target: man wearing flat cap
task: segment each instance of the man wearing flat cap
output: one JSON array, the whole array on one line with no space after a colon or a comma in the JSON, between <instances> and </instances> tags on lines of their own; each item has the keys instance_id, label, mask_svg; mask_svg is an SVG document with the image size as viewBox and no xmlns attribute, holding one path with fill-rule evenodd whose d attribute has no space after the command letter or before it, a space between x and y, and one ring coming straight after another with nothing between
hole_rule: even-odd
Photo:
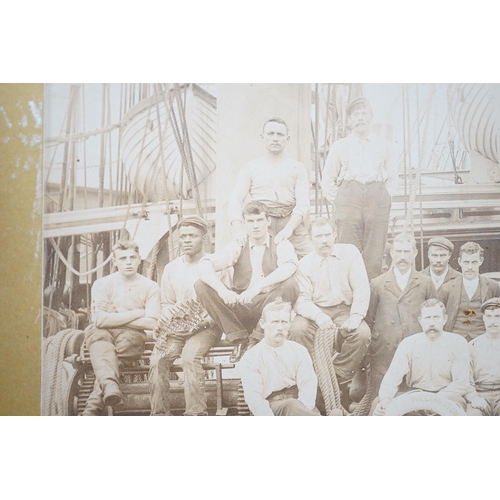
<instances>
[{"instance_id":1,"label":"man wearing flat cap","mask_svg":"<svg viewBox=\"0 0 500 500\"><path fill-rule=\"evenodd\" d=\"M480 411L482 415L495 416L500 416L500 298L496 297L484 302L481 307L485 329L485 333L477 337L469 343L470 353L470 388L466 398L470 403L472 407Z\"/></svg>"},{"instance_id":2,"label":"man wearing flat cap","mask_svg":"<svg viewBox=\"0 0 500 500\"><path fill-rule=\"evenodd\" d=\"M347 105L347 123L351 130L351 134L333 144L328 154L323 173L322 188L325 198L334 206L339 243L354 244L360 251L364 260L369 280L381 274L382 260L387 238L391 200L398 183L398 175L396 158L388 141L371 133L372 108L365 98L357 98Z\"/></svg>"},{"instance_id":3,"label":"man wearing flat cap","mask_svg":"<svg viewBox=\"0 0 500 500\"><path fill-rule=\"evenodd\" d=\"M454 248L454 244L446 238L442 237L434 237L429 240L428 247L429 266L420 272L423 274L431 277L436 290L439 290L442 285L450 281L461 277L461 273L455 270L449 266L449 261L452 255Z\"/></svg>"},{"instance_id":4,"label":"man wearing flat cap","mask_svg":"<svg viewBox=\"0 0 500 500\"><path fill-rule=\"evenodd\" d=\"M484 327L482 319L481 304L491 298L500 296L500 284L479 274L479 269L484 260L484 250L477 242L468 242L460 246L458 262L462 270L462 279L455 279L445 284L439 289L438 297L445 305L448 319L444 328L448 331L461 334L468 342L483 333Z\"/></svg>"},{"instance_id":5,"label":"man wearing flat cap","mask_svg":"<svg viewBox=\"0 0 500 500\"><path fill-rule=\"evenodd\" d=\"M207 414L204 371L202 367L202 359L222 336L222 331L215 325L197 332L179 331L169 335L160 355L152 356L150 362L149 381L151 404L151 416L170 415L170 369L176 359L180 357L184 375L185 415L202 416ZM161 282L161 295L162 321L172 321L176 307L196 298L194 284L198 279L196 266L204 255L204 243L207 237L207 224L200 216L190 216L182 219L179 224L179 242L182 255L165 266Z\"/></svg>"}]
</instances>

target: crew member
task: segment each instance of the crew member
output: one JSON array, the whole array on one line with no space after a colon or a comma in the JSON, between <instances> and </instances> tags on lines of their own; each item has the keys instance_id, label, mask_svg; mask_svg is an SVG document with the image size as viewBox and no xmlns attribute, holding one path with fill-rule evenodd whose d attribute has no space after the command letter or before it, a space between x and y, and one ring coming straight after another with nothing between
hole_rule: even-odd
<instances>
[{"instance_id":1,"label":"crew member","mask_svg":"<svg viewBox=\"0 0 500 500\"><path fill-rule=\"evenodd\" d=\"M462 270L462 279L456 279L442 286L439 291L439 298L445 305L448 318L445 329L459 334L469 341L484 333L484 325L482 319L481 304L492 297L500 297L500 284L479 274L479 269L484 259L484 250L480 245L474 242L468 242L460 247L458 262Z\"/></svg>"},{"instance_id":2,"label":"crew member","mask_svg":"<svg viewBox=\"0 0 500 500\"><path fill-rule=\"evenodd\" d=\"M419 322L423 331L402 340L397 349L389 368L382 381L379 392L380 401L376 402L375 415L384 415L386 407L396 396L406 392L416 390L433 393L450 400L459 405L462 409L466 411L466 402L464 398L469 386L469 356L467 342L460 336L443 330L447 318L444 306L438 299L431 299L424 302L420 308ZM402 384L405 376L405 385Z\"/></svg>"},{"instance_id":3,"label":"crew member","mask_svg":"<svg viewBox=\"0 0 500 500\"><path fill-rule=\"evenodd\" d=\"M113 262L117 268L116 272L95 281L91 290L92 323L85 331L85 339L96 378L96 385L87 402L86 408L83 414L87 416L99 414L105 405L116 406L123 402L123 396L120 386L119 359L138 360L143 354L147 336L145 330L153 330L160 315L160 290L158 284L137 273L140 262L139 246L132 240L120 240L113 247Z\"/></svg>"},{"instance_id":4,"label":"crew member","mask_svg":"<svg viewBox=\"0 0 500 500\"><path fill-rule=\"evenodd\" d=\"M299 261L299 267L296 276L300 291L295 307L297 315L293 320L289 338L305 346L313 358L314 350L314 337L337 325L342 340L341 350L333 362L337 378L340 384L346 384L352 380L355 371L367 353L370 340L370 331L364 320L369 304L369 282L360 252L353 244L335 244L336 231L329 220L322 218L317 218L310 223L311 237L315 250Z\"/></svg>"},{"instance_id":5,"label":"crew member","mask_svg":"<svg viewBox=\"0 0 500 500\"><path fill-rule=\"evenodd\" d=\"M431 278L418 273L414 268L414 263L417 253L416 242L412 235L405 233L400 233L394 239L391 250L392 266L387 272L371 281L370 286L370 303L366 320L371 330L370 359L372 387L374 391L378 392L381 380L389 367L397 347L402 339L421 331L418 319L418 305L429 299L438 297Z\"/></svg>"},{"instance_id":6,"label":"crew member","mask_svg":"<svg viewBox=\"0 0 500 500\"><path fill-rule=\"evenodd\" d=\"M246 236L243 221L241 217L243 206L247 197L252 201L260 201L267 206L270 216L271 223L269 227L269 232L274 239L274 243L278 244L285 240L289 240L293 245L298 256L302 257L312 250L307 228L310 206L308 171L302 163L285 156L285 150L290 138L288 128L283 119L276 117L268 120L264 123L261 139L265 149L265 155L245 164L241 170L229 204L229 216L235 240L243 246Z\"/></svg>"},{"instance_id":7,"label":"crew member","mask_svg":"<svg viewBox=\"0 0 500 500\"><path fill-rule=\"evenodd\" d=\"M168 335L161 357L152 355L150 365L149 378L151 405L151 415L171 415L170 369L174 361L180 356L184 377L185 415L196 416L207 415L207 406L205 390L205 375L202 366L202 360L210 349L221 339L222 332L218 326L215 325L197 332L181 331ZM182 219L179 224L179 242L182 255L165 266L161 282L161 296L162 320L171 321L176 306L187 303L196 298L194 283L199 279L196 267L200 260L205 255L204 246L207 235L207 223L199 216L190 216Z\"/></svg>"},{"instance_id":8,"label":"crew member","mask_svg":"<svg viewBox=\"0 0 500 500\"><path fill-rule=\"evenodd\" d=\"M484 302L481 307L485 329L485 333L475 338L469 343L470 353L470 378L471 386L466 398L471 403L472 407L477 409L484 415L493 416L500 416L500 298L496 297Z\"/></svg>"},{"instance_id":9,"label":"crew member","mask_svg":"<svg viewBox=\"0 0 500 500\"><path fill-rule=\"evenodd\" d=\"M446 238L442 237L434 237L429 240L428 247L428 252L429 266L424 269L421 273L431 277L436 290L439 290L442 285L458 278L461 278L461 273L455 270L448 265L454 249L454 244Z\"/></svg>"},{"instance_id":10,"label":"crew member","mask_svg":"<svg viewBox=\"0 0 500 500\"><path fill-rule=\"evenodd\" d=\"M372 108L365 98L358 98L347 104L347 125L351 128L351 134L333 143L327 157L323 173L322 188L325 198L334 206L337 226L339 243L347 243L356 245L363 256L369 280L381 274L382 260L388 232L389 216L391 205L391 197L394 193L398 183L398 175L396 159L391 147L387 141L371 133Z\"/></svg>"},{"instance_id":11,"label":"crew member","mask_svg":"<svg viewBox=\"0 0 500 500\"><path fill-rule=\"evenodd\" d=\"M292 244L286 239L276 244L268 232L271 221L267 207L263 202L249 202L243 209L244 227L248 237L244 245L233 242L214 254L206 255L201 259L198 266L199 280L195 285L196 294L210 316L225 334L227 341L236 346L231 357L231 362L237 362L248 348L256 344L262 337L262 333L254 331L260 318L264 306L279 296L284 300L292 303L296 301L299 292L297 283L293 277L297 268L298 261ZM233 272L232 284L228 287L217 277L216 272L232 268Z\"/></svg>"},{"instance_id":12,"label":"crew member","mask_svg":"<svg viewBox=\"0 0 500 500\"><path fill-rule=\"evenodd\" d=\"M315 406L317 387L317 379L310 356L304 347L286 338L290 327L291 317L291 303L283 302L279 298L264 307L260 324L264 332L264 340L250 350L246 352L241 361L241 378L243 386L245 400L254 416L321 416Z\"/></svg>"}]
</instances>

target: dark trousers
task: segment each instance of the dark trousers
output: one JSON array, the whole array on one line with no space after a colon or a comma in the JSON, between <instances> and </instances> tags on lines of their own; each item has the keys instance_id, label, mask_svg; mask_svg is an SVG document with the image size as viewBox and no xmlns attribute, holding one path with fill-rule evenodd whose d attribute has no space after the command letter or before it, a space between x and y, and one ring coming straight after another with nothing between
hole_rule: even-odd
<instances>
[{"instance_id":1,"label":"dark trousers","mask_svg":"<svg viewBox=\"0 0 500 500\"><path fill-rule=\"evenodd\" d=\"M195 289L197 297L206 310L209 315L226 335L226 340L233 344L237 344L248 339L257 325L262 313L263 308L269 303L280 297L285 301L294 304L298 297L299 291L298 285L294 278L288 278L288 279L272 287L271 291L267 293L261 293L255 297L250 304L238 304L231 306L226 305L215 290L200 280L195 283ZM257 342L262 337L258 337Z\"/></svg>"},{"instance_id":2,"label":"dark trousers","mask_svg":"<svg viewBox=\"0 0 500 500\"><path fill-rule=\"evenodd\" d=\"M322 416L316 407L311 410L306 407L303 403L298 400L298 389L296 385L290 388L286 388L280 391L274 392L266 398L269 402L270 407L275 416Z\"/></svg>"},{"instance_id":3,"label":"dark trousers","mask_svg":"<svg viewBox=\"0 0 500 500\"><path fill-rule=\"evenodd\" d=\"M364 184L354 181L344 181L340 187L335 200L337 229L339 243L347 243L355 245L360 251L364 260L369 280L381 274L382 263L388 232L389 217L391 206L391 198L383 182Z\"/></svg>"},{"instance_id":4,"label":"dark trousers","mask_svg":"<svg viewBox=\"0 0 500 500\"><path fill-rule=\"evenodd\" d=\"M294 247L296 254L300 258L306 255L314 250L308 231L309 217L307 216L294 230L289 239L290 242ZM283 229L290 219L291 215L284 217L275 217L271 216L271 224L269 228L269 234L273 237Z\"/></svg>"},{"instance_id":5,"label":"dark trousers","mask_svg":"<svg viewBox=\"0 0 500 500\"><path fill-rule=\"evenodd\" d=\"M336 357L333 362L336 374L338 378L347 380L352 378L356 370L367 353L370 342L370 338L371 334L368 326L363 320L358 329L352 332L348 332L344 330L338 330L342 339L342 344L340 352ZM294 318L291 326L288 338L305 346L314 360L314 338L318 331L318 327L316 323L299 315ZM340 305L331 307L319 307L323 312L328 315L339 328L350 317L350 306Z\"/></svg>"}]
</instances>

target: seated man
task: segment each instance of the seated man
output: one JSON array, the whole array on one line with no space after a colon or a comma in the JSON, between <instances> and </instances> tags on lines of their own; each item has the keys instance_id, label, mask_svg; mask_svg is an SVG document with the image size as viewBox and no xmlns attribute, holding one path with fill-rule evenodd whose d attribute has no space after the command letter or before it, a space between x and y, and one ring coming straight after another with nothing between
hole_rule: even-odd
<instances>
[{"instance_id":1,"label":"seated man","mask_svg":"<svg viewBox=\"0 0 500 500\"><path fill-rule=\"evenodd\" d=\"M491 298L500 296L500 284L479 274L479 269L483 262L484 249L476 242L468 242L460 247L458 262L462 270L462 279L455 279L445 284L440 288L438 297L445 305L448 318L445 328L449 331L460 334L468 341L470 341L483 333L484 326L482 321L481 304Z\"/></svg>"},{"instance_id":2,"label":"seated man","mask_svg":"<svg viewBox=\"0 0 500 500\"><path fill-rule=\"evenodd\" d=\"M469 344L470 352L470 378L471 386L466 398L470 403L472 407L478 409L483 415L500 416L500 298L492 298L482 304L481 309L486 332L472 340Z\"/></svg>"},{"instance_id":3,"label":"seated man","mask_svg":"<svg viewBox=\"0 0 500 500\"><path fill-rule=\"evenodd\" d=\"M465 411L466 403L464 398L469 386L469 359L468 346L465 340L460 336L443 330L447 318L443 303L436 299L428 299L421 305L419 320L423 331L403 339L399 345L390 366L381 383L378 398L373 402L372 409L374 415L384 415L388 404L397 396L409 391L416 390L433 393L450 400L461 406ZM406 384L401 385L405 376Z\"/></svg>"},{"instance_id":4,"label":"seated man","mask_svg":"<svg viewBox=\"0 0 500 500\"><path fill-rule=\"evenodd\" d=\"M156 345L150 362L149 381L151 401L151 415L170 415L170 369L174 361L180 356L184 375L185 415L207 415L207 407L205 389L205 375L202 365L202 359L221 337L222 332L216 325L199 331L178 331L168 334L160 351ZM171 321L177 305L196 299L194 284L198 278L196 267L205 253L203 249L208 228L206 222L198 216L184 217L179 224L179 241L182 255L165 266L161 282L161 297L162 317L159 323Z\"/></svg>"},{"instance_id":5,"label":"seated man","mask_svg":"<svg viewBox=\"0 0 500 500\"><path fill-rule=\"evenodd\" d=\"M118 357L133 360L140 358L143 353L147 336L144 330L154 329L160 314L160 290L158 284L136 273L140 262L139 248L135 242L130 240L120 240L113 247L113 259L118 271L95 281L91 289L92 307L92 324L85 330L85 339L96 378L96 384L93 392L90 396L84 414L85 416L96 415L103 409L104 405L115 406L123 402L123 397L120 387L120 374Z\"/></svg>"},{"instance_id":6,"label":"seated man","mask_svg":"<svg viewBox=\"0 0 500 500\"><path fill-rule=\"evenodd\" d=\"M271 222L266 205L260 202L250 202L243 210L244 225L248 238L243 247L234 241L216 253L203 256L198 266L200 280L195 283L195 288L198 299L205 308L210 316L226 335L226 340L236 346L230 362L238 362L246 349L256 344L262 337L261 332L253 332L260 318L264 306L278 297L294 304L298 295L298 286L293 276L296 270L298 261L292 244L286 239L276 245L267 230ZM216 272L233 268L232 286L228 288L217 276Z\"/></svg>"},{"instance_id":7,"label":"seated man","mask_svg":"<svg viewBox=\"0 0 500 500\"><path fill-rule=\"evenodd\" d=\"M296 277L300 291L295 307L297 315L294 319L290 331L290 339L304 345L313 358L315 336L336 325L343 340L341 350L333 362L339 383L346 383L352 380L355 371L367 353L370 340L370 329L363 320L367 312L370 297L369 284L362 256L357 248L350 244L335 244L336 231L328 219L318 218L311 222L310 229L312 241L316 250L300 260Z\"/></svg>"},{"instance_id":8,"label":"seated man","mask_svg":"<svg viewBox=\"0 0 500 500\"><path fill-rule=\"evenodd\" d=\"M429 240L428 245L428 252L429 266L420 272L420 273L431 277L436 290L439 290L442 285L447 283L450 281L461 277L461 273L450 267L449 262L454 249L454 244L446 238L442 237L434 237Z\"/></svg>"},{"instance_id":9,"label":"seated man","mask_svg":"<svg viewBox=\"0 0 500 500\"><path fill-rule=\"evenodd\" d=\"M291 304L278 299L264 307L260 324L264 331L264 340L257 345L253 349L246 352L241 361L241 378L243 386L245 400L254 416L321 416L315 406L317 387L317 378L313 368L312 361L306 349L302 346L286 339L291 321Z\"/></svg>"}]
</instances>

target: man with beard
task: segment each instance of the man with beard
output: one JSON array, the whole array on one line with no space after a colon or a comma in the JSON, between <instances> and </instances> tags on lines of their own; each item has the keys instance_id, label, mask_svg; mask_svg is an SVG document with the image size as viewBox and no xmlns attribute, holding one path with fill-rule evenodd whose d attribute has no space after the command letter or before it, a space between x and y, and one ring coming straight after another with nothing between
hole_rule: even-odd
<instances>
[{"instance_id":1,"label":"man with beard","mask_svg":"<svg viewBox=\"0 0 500 500\"><path fill-rule=\"evenodd\" d=\"M500 284L479 274L479 269L484 259L484 250L480 245L474 242L468 242L460 247L458 262L462 270L462 279L452 281L442 286L439 292L439 298L445 305L448 317L445 329L459 334L469 341L482 334L484 330L484 325L482 319L481 304L491 298L500 296Z\"/></svg>"},{"instance_id":2,"label":"man with beard","mask_svg":"<svg viewBox=\"0 0 500 500\"><path fill-rule=\"evenodd\" d=\"M245 400L254 416L320 416L319 412L315 407L315 402L317 390L317 379L310 356L305 348L295 342L286 339L291 321L291 304L277 299L264 307L260 324L264 332L264 340L250 350L246 352L241 361L241 378L243 386Z\"/></svg>"},{"instance_id":3,"label":"man with beard","mask_svg":"<svg viewBox=\"0 0 500 500\"><path fill-rule=\"evenodd\" d=\"M324 196L335 208L335 218L338 230L339 243L353 244L359 249L363 257L369 280L381 274L382 260L387 237L391 200L398 183L397 161L390 145L386 140L371 133L372 108L365 98L357 98L349 103L346 110L348 126L351 130L351 134L333 144L328 154L323 172L322 187Z\"/></svg>"},{"instance_id":4,"label":"man with beard","mask_svg":"<svg viewBox=\"0 0 500 500\"><path fill-rule=\"evenodd\" d=\"M420 272L432 278L436 290L439 290L442 285L461 277L461 273L455 270L449 266L449 262L454 249L453 243L446 238L442 237L434 237L429 240L428 247L428 252L429 266Z\"/></svg>"},{"instance_id":5,"label":"man with beard","mask_svg":"<svg viewBox=\"0 0 500 500\"><path fill-rule=\"evenodd\" d=\"M374 415L383 416L387 406L396 396L409 391L420 391L436 394L440 397L448 399L459 405L462 409L466 410L466 402L464 398L469 386L469 359L468 346L465 340L458 335L442 330L447 319L444 306L438 299L431 299L426 301L421 305L418 319L423 331L402 340L397 349L389 368L382 381L379 392L379 402L374 401L375 408ZM403 387L403 378L406 379Z\"/></svg>"},{"instance_id":6,"label":"man with beard","mask_svg":"<svg viewBox=\"0 0 500 500\"><path fill-rule=\"evenodd\" d=\"M371 329L370 359L372 387L376 394L380 386L380 383L390 364L394 354L399 344L403 339L421 331L420 324L418 320L418 306L429 299L437 297L437 293L431 279L417 272L414 268L414 263L417 253L416 242L412 235L405 233L400 233L394 239L391 250L392 266L387 272L371 281L370 286L370 303L366 320Z\"/></svg>"}]
</instances>

